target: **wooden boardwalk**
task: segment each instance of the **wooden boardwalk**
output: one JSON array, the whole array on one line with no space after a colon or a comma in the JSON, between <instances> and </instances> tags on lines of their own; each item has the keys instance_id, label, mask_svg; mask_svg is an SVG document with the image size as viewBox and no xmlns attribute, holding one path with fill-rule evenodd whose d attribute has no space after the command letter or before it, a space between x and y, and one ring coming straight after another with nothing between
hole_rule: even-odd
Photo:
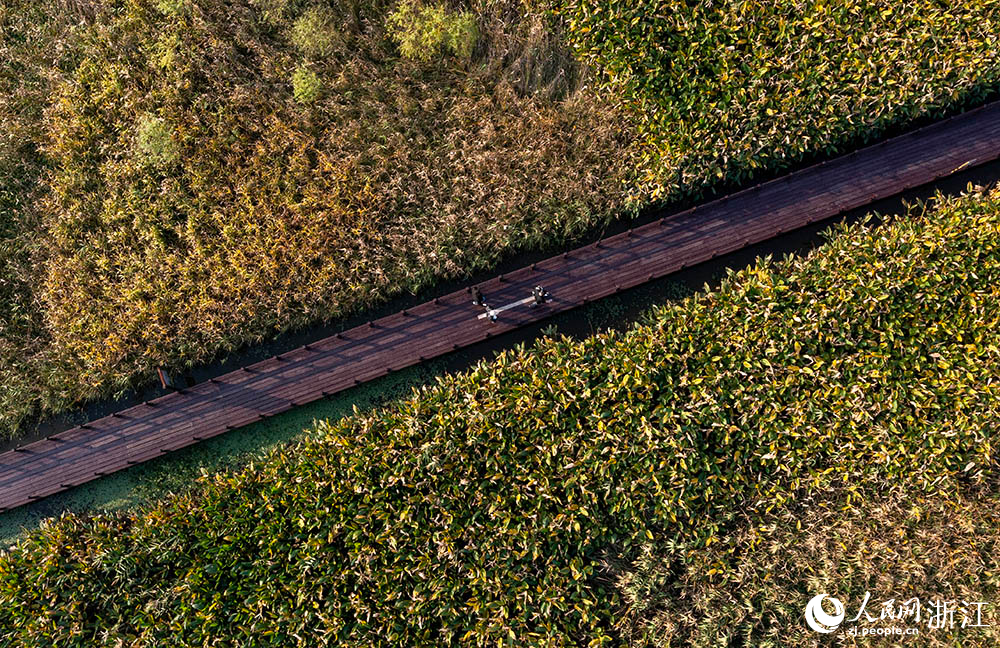
<instances>
[{"instance_id":1,"label":"wooden boardwalk","mask_svg":"<svg viewBox=\"0 0 1000 648\"><path fill-rule=\"evenodd\" d=\"M612 294L767 239L1000 157L1000 103L994 103L740 192L479 284L491 307L511 306L498 313L496 323L482 316L483 309L472 304L469 291L459 291L197 385L0 454L0 511L8 510L332 394L370 380ZM553 295L545 305L520 304L539 283Z\"/></svg>"}]
</instances>

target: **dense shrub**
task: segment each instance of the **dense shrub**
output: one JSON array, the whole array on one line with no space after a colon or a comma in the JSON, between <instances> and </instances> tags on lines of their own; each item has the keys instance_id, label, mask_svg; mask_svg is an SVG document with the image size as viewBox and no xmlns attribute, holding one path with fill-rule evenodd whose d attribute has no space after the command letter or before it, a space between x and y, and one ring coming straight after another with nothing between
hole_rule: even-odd
<instances>
[{"instance_id":1,"label":"dense shrub","mask_svg":"<svg viewBox=\"0 0 1000 648\"><path fill-rule=\"evenodd\" d=\"M167 16L178 17L185 11L185 0L157 0L156 5L157 9L165 15Z\"/></svg>"},{"instance_id":2,"label":"dense shrub","mask_svg":"<svg viewBox=\"0 0 1000 648\"><path fill-rule=\"evenodd\" d=\"M389 16L388 20L393 30L392 35L399 43L400 51L405 57L427 62L444 52L448 52L460 58L466 59L470 57L478 35L478 30L473 16L467 12L454 13L449 11L442 5L423 5L414 0L403 0Z\"/></svg>"},{"instance_id":3,"label":"dense shrub","mask_svg":"<svg viewBox=\"0 0 1000 648\"><path fill-rule=\"evenodd\" d=\"M611 643L622 599L601 570L609 558L626 562L653 539L701 550L721 545L740 520L758 521L834 492L841 506L857 504L868 493L951 497L958 489L996 479L996 434L1000 427L1000 350L994 336L1000 321L1000 192L946 202L936 213L881 228L844 231L808 258L756 266L728 279L720 289L656 311L643 327L584 340L549 339L530 350L508 352L378 413L320 425L319 435L238 474L209 477L192 494L168 500L143 514L56 520L0 558L0 627L20 646L113 645L202 646L220 636L240 645L283 646L579 646Z\"/></svg>"},{"instance_id":4,"label":"dense shrub","mask_svg":"<svg viewBox=\"0 0 1000 648\"><path fill-rule=\"evenodd\" d=\"M336 16L328 7L312 7L296 20L293 26L291 40L303 54L313 57L322 57L331 55L337 50L339 43L339 37L336 27Z\"/></svg>"},{"instance_id":5,"label":"dense shrub","mask_svg":"<svg viewBox=\"0 0 1000 648\"><path fill-rule=\"evenodd\" d=\"M151 162L156 165L164 166L176 161L179 151L176 143L173 139L173 132L169 125L161 118L149 115L143 115L139 120L137 130L137 145L141 153Z\"/></svg>"},{"instance_id":6,"label":"dense shrub","mask_svg":"<svg viewBox=\"0 0 1000 648\"><path fill-rule=\"evenodd\" d=\"M322 82L314 71L304 65L297 67L292 77L293 91L293 95L299 103L307 104L315 102L319 97L322 91Z\"/></svg>"},{"instance_id":7,"label":"dense shrub","mask_svg":"<svg viewBox=\"0 0 1000 648\"><path fill-rule=\"evenodd\" d=\"M643 169L633 193L642 202L701 187L718 180L741 181L761 169L783 166L810 153L842 151L846 141L873 139L888 127L923 115L937 115L954 102L975 100L996 89L1000 70L997 23L1000 19L1000 1L974 0L963 2L868 0L825 2L793 0L720 0L713 2L675 2L671 0L552 0L553 9L568 22L567 37L579 55L602 71L607 86L634 115L645 144Z\"/></svg>"}]
</instances>

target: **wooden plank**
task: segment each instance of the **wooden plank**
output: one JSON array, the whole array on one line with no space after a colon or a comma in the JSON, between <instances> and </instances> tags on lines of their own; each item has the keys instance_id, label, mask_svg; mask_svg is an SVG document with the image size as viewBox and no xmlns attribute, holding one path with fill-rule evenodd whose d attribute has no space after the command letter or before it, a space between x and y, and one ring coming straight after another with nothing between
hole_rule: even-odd
<instances>
[{"instance_id":1,"label":"wooden plank","mask_svg":"<svg viewBox=\"0 0 1000 648\"><path fill-rule=\"evenodd\" d=\"M540 283L553 294L553 300L538 308L526 303L502 312L495 323L478 317L484 310L474 305L464 289L265 360L177 393L170 394L0 455L0 510L8 509L181 448L301 404L341 392L357 384L545 318L562 311L781 234L871 203L969 166L1000 158L1000 102L994 103L717 199L696 207L479 284L491 305L500 306L528 297L533 286Z\"/></svg>"}]
</instances>

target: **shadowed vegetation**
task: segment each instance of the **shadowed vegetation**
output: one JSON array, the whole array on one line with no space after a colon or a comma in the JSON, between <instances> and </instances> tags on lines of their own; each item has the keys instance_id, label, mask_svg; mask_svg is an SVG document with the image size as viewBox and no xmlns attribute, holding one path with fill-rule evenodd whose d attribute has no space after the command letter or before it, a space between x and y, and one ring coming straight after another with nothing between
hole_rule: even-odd
<instances>
[{"instance_id":1,"label":"shadowed vegetation","mask_svg":"<svg viewBox=\"0 0 1000 648\"><path fill-rule=\"evenodd\" d=\"M998 644L998 615L995 602L1000 591L1000 521L997 514L1000 495L994 488L953 492L942 498L915 493L886 495L865 488L849 507L834 497L820 495L782 513L739 519L740 527L706 550L683 543L648 543L632 565L607 564L605 576L617 579L623 602L618 628L631 646L707 648L722 645L739 645L763 648L817 647L819 636L805 625L802 614L807 600L823 592L840 599L849 611L835 640L846 646L872 646L872 637L851 637L846 630L883 627L918 628L918 636L891 636L883 641L933 648L951 646L986 647ZM897 607L915 597L921 601L921 618L882 619L883 603L892 599ZM934 600L948 601L954 613L954 627L932 627L933 607L928 607ZM876 621L849 622L860 610L866 593L871 595L864 612ZM979 621L973 602L984 602L980 627L970 627Z\"/></svg>"}]
</instances>

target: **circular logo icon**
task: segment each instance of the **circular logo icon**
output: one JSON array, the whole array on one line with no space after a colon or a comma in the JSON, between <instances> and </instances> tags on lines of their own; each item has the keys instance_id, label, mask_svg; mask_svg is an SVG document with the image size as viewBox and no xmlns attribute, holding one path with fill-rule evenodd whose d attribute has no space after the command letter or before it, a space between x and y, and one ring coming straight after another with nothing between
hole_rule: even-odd
<instances>
[{"instance_id":1,"label":"circular logo icon","mask_svg":"<svg viewBox=\"0 0 1000 648\"><path fill-rule=\"evenodd\" d=\"M807 625L814 631L822 633L830 633L834 632L844 619L845 613L845 609L841 601L834 597L829 597L825 594L819 594L811 599L807 604L805 610L805 617ZM834 608L834 614L829 614L824 611L822 607L822 603L824 599L828 599Z\"/></svg>"}]
</instances>

